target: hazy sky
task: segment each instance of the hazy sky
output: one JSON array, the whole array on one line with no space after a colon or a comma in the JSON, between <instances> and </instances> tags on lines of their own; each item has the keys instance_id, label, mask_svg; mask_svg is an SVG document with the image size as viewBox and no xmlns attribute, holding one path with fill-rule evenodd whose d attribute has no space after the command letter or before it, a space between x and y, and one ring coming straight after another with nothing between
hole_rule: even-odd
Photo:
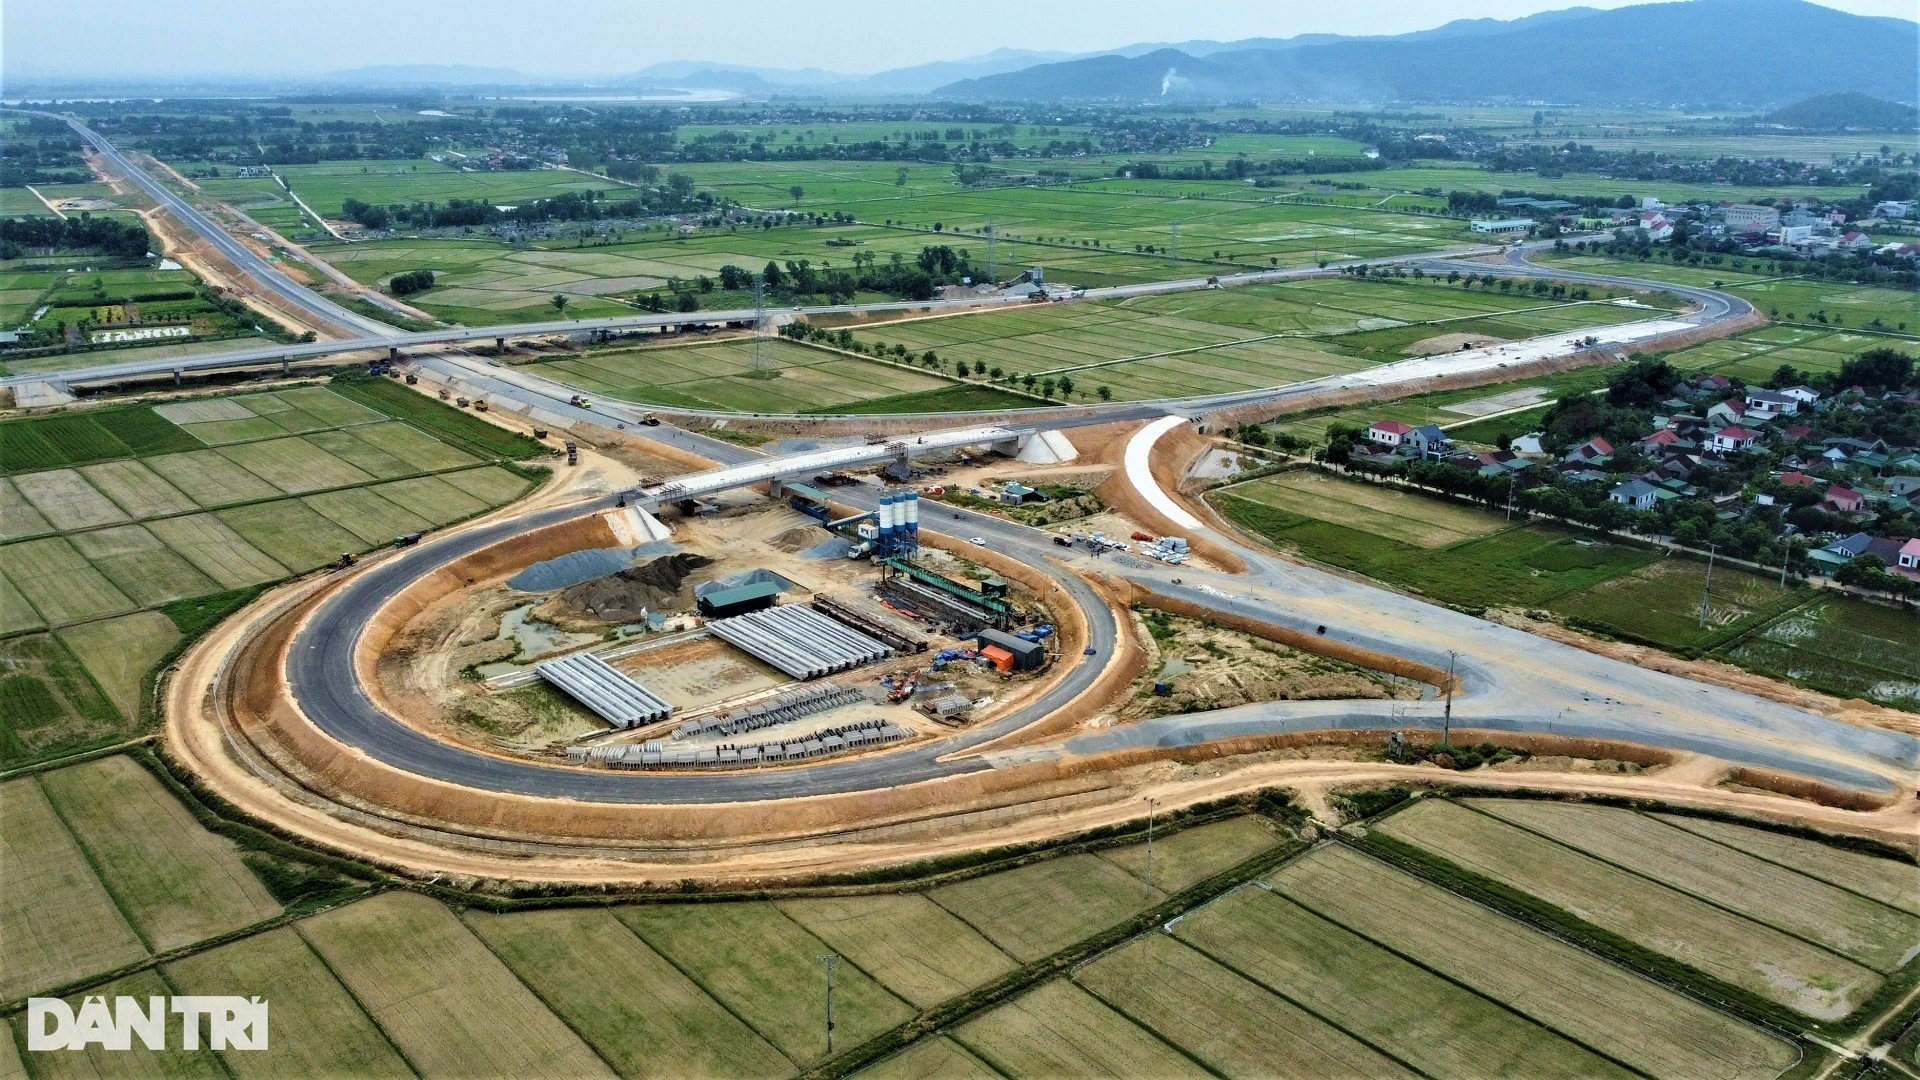
<instances>
[{"instance_id":1,"label":"hazy sky","mask_svg":"<svg viewBox=\"0 0 1920 1080\"><path fill-rule=\"evenodd\" d=\"M629 72L666 60L703 60L764 67L818 67L855 74L972 55L1003 47L1083 52L1146 41L1225 40L1315 32L1380 35L1428 28L1455 18L1508 18L1579 3L1612 9L1633 0L1424 0L1206 0L720 0L514 0L11 0L0 15L5 70L11 74L121 75L145 78L316 73L376 64L467 64L573 76ZM1819 0L1852 13L1914 18L1914 0Z\"/></svg>"}]
</instances>

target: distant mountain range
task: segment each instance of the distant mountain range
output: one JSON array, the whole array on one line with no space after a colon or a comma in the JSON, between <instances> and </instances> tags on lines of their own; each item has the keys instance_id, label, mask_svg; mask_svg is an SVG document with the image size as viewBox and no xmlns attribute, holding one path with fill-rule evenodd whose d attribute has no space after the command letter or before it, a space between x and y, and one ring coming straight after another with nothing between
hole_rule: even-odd
<instances>
[{"instance_id":1,"label":"distant mountain range","mask_svg":"<svg viewBox=\"0 0 1920 1080\"><path fill-rule=\"evenodd\" d=\"M1920 25L1905 20L1858 16L1799 0L1692 0L1610 10L1569 9L1512 21L1470 20L1396 38L1242 43L1198 54L1175 46L1132 56L1115 54L1056 63L951 83L932 91L937 98L986 101L1144 101L1311 100L1384 103L1477 100L1567 103L1778 105L1816 95L1854 91L1896 101L1913 101L1920 62Z\"/></svg>"},{"instance_id":2,"label":"distant mountain range","mask_svg":"<svg viewBox=\"0 0 1920 1080\"><path fill-rule=\"evenodd\" d=\"M1902 19L1857 16L1801 0L1682 0L1609 10L1575 6L1511 20L1464 19L1409 34L1361 37L1309 33L1286 38L1141 43L1088 54L1009 49L855 76L819 68L771 68L676 60L615 77L538 76L506 68L462 65L380 65L271 83L328 89L611 89L629 91L724 91L751 97L929 97L958 101L1168 103L1324 101L1374 104L1483 101L1559 104L1645 104L1767 109L1804 103L1764 121L1794 128L1912 130L1911 113L1865 110L1860 101L1828 101L1817 114L1804 100L1848 93L1882 99L1882 103L1915 103L1920 56L1920 24Z\"/></svg>"}]
</instances>

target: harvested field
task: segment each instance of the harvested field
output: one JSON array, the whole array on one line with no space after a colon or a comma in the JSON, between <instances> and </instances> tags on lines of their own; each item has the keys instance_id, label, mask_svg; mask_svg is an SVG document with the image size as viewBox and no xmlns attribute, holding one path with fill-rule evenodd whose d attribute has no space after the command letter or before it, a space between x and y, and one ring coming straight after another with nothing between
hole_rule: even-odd
<instances>
[{"instance_id":1,"label":"harvested field","mask_svg":"<svg viewBox=\"0 0 1920 1080\"><path fill-rule=\"evenodd\" d=\"M54 531L53 527L21 494L12 480L0 477L0 541L12 540Z\"/></svg>"},{"instance_id":2,"label":"harvested field","mask_svg":"<svg viewBox=\"0 0 1920 1080\"><path fill-rule=\"evenodd\" d=\"M1884 973L1894 971L1911 951L1920 950L1920 918L1742 853L1631 810L1531 800L1471 800L1467 805L1760 922L1819 944Z\"/></svg>"},{"instance_id":3,"label":"harvested field","mask_svg":"<svg viewBox=\"0 0 1920 1080\"><path fill-rule=\"evenodd\" d=\"M1342 846L1328 846L1294 861L1272 879L1274 889L1310 910L1535 1019L1543 1024L1653 1076L1767 1080L1793 1064L1797 1055L1792 1045L1562 942Z\"/></svg>"},{"instance_id":4,"label":"harvested field","mask_svg":"<svg viewBox=\"0 0 1920 1080\"><path fill-rule=\"evenodd\" d=\"M937 888L927 895L1022 962L1032 962L1097 933L1166 898L1166 894L1145 884L1115 865L1088 854L1076 854Z\"/></svg>"},{"instance_id":5,"label":"harvested field","mask_svg":"<svg viewBox=\"0 0 1920 1080\"><path fill-rule=\"evenodd\" d=\"M370 545L386 543L403 534L424 531L432 527L432 523L367 488L352 488L310 496L301 500L310 507Z\"/></svg>"},{"instance_id":6,"label":"harvested field","mask_svg":"<svg viewBox=\"0 0 1920 1080\"><path fill-rule=\"evenodd\" d=\"M946 1035L921 1038L906 1050L867 1068L856 1074L864 1080L999 1080L1000 1075Z\"/></svg>"},{"instance_id":7,"label":"harvested field","mask_svg":"<svg viewBox=\"0 0 1920 1080\"><path fill-rule=\"evenodd\" d=\"M57 626L81 620L129 611L137 606L80 554L65 537L55 536L0 547L0 572L13 582L49 625Z\"/></svg>"},{"instance_id":8,"label":"harvested field","mask_svg":"<svg viewBox=\"0 0 1920 1080\"><path fill-rule=\"evenodd\" d=\"M197 514L149 522L147 529L196 568L213 580L223 589L232 589L276 580L287 575L287 569L248 543L217 517L211 514Z\"/></svg>"},{"instance_id":9,"label":"harvested field","mask_svg":"<svg viewBox=\"0 0 1920 1080\"><path fill-rule=\"evenodd\" d=\"M30 1080L20 1055L19 1045L9 1033L0 1027L0 1080Z\"/></svg>"},{"instance_id":10,"label":"harvested field","mask_svg":"<svg viewBox=\"0 0 1920 1080\"><path fill-rule=\"evenodd\" d=\"M1076 982L1137 1022L1143 1024L1227 1077L1293 1076L1361 1080L1416 1077L1417 1073L1165 934L1151 933L1107 954L1074 975Z\"/></svg>"},{"instance_id":11,"label":"harvested field","mask_svg":"<svg viewBox=\"0 0 1920 1080\"><path fill-rule=\"evenodd\" d=\"M824 998L824 971L818 957L831 950L768 902L727 904L642 906L619 909L615 914L653 947L793 1061L807 1063L825 1056L825 1044L820 1019ZM915 1011L850 963L842 963L835 977L837 1044L845 1047L865 1040L913 1016Z\"/></svg>"},{"instance_id":12,"label":"harvested field","mask_svg":"<svg viewBox=\"0 0 1920 1080\"><path fill-rule=\"evenodd\" d=\"M148 954L85 859L85 855L56 814L35 778L0 783L0 866L6 867L7 888L0 889L0 938L7 946L0 950L0 999L14 999L143 959Z\"/></svg>"},{"instance_id":13,"label":"harvested field","mask_svg":"<svg viewBox=\"0 0 1920 1080\"><path fill-rule=\"evenodd\" d=\"M1053 980L956 1028L952 1037L998 1072L1015 1080L1067 1077L1112 1077L1141 1076L1159 1078L1206 1077L1211 1074L1071 983Z\"/></svg>"},{"instance_id":14,"label":"harvested field","mask_svg":"<svg viewBox=\"0 0 1920 1080\"><path fill-rule=\"evenodd\" d=\"M70 538L74 548L137 605L150 606L218 591L218 587L141 525L127 525L76 534Z\"/></svg>"},{"instance_id":15,"label":"harvested field","mask_svg":"<svg viewBox=\"0 0 1920 1080\"><path fill-rule=\"evenodd\" d=\"M507 965L623 1076L674 1080L697 1077L775 1078L792 1074L794 1065L653 950L607 910L548 910L502 916L472 912L465 918L469 926Z\"/></svg>"},{"instance_id":16,"label":"harvested field","mask_svg":"<svg viewBox=\"0 0 1920 1080\"><path fill-rule=\"evenodd\" d=\"M282 493L275 487L212 450L198 450L146 459L145 464L201 506L215 507L274 498Z\"/></svg>"},{"instance_id":17,"label":"harvested field","mask_svg":"<svg viewBox=\"0 0 1920 1080\"><path fill-rule=\"evenodd\" d=\"M135 519L188 512L200 508L197 504L178 489L137 460L124 460L85 466L78 470L93 486Z\"/></svg>"},{"instance_id":18,"label":"harvested field","mask_svg":"<svg viewBox=\"0 0 1920 1080\"><path fill-rule=\"evenodd\" d=\"M1247 886L1178 924L1175 934L1216 961L1431 1077L1473 1080L1492 1076L1627 1077L1633 1074L1554 1033L1453 984L1276 895Z\"/></svg>"},{"instance_id":19,"label":"harvested field","mask_svg":"<svg viewBox=\"0 0 1920 1080\"><path fill-rule=\"evenodd\" d=\"M181 425L181 429L205 445L215 447L270 439L287 434L286 429L267 417L252 416L242 419L204 422Z\"/></svg>"},{"instance_id":20,"label":"harvested field","mask_svg":"<svg viewBox=\"0 0 1920 1080\"><path fill-rule=\"evenodd\" d=\"M15 476L12 482L21 494L55 530L66 532L129 521L129 515L91 485L80 472L73 468Z\"/></svg>"},{"instance_id":21,"label":"harvested field","mask_svg":"<svg viewBox=\"0 0 1920 1080\"><path fill-rule=\"evenodd\" d=\"M246 541L295 573L304 573L339 558L341 552L361 550L362 542L300 501L290 500L220 511L216 516Z\"/></svg>"},{"instance_id":22,"label":"harvested field","mask_svg":"<svg viewBox=\"0 0 1920 1080\"><path fill-rule=\"evenodd\" d=\"M115 756L44 774L40 780L48 797L90 855L108 889L154 951L166 951L276 916L281 908L243 863L233 842L209 832L139 764L126 756Z\"/></svg>"},{"instance_id":23,"label":"harvested field","mask_svg":"<svg viewBox=\"0 0 1920 1080\"><path fill-rule=\"evenodd\" d=\"M403 506L438 526L479 514L488 508L486 504L437 477L429 476L380 484L371 489L395 504Z\"/></svg>"},{"instance_id":24,"label":"harvested field","mask_svg":"<svg viewBox=\"0 0 1920 1080\"><path fill-rule=\"evenodd\" d=\"M224 1051L222 1060L239 1080L305 1080L312 1077L405 1078L415 1075L381 1032L296 931L285 926L176 961L163 970L184 995L259 994L270 1001L271 1037L267 1051Z\"/></svg>"},{"instance_id":25,"label":"harvested field","mask_svg":"<svg viewBox=\"0 0 1920 1080\"><path fill-rule=\"evenodd\" d=\"M974 930L920 894L781 901L778 908L903 999L924 1010L1012 971L1016 963Z\"/></svg>"},{"instance_id":26,"label":"harvested field","mask_svg":"<svg viewBox=\"0 0 1920 1080\"><path fill-rule=\"evenodd\" d=\"M40 1053L32 1055L35 1074L42 1080L95 1080L118 1077L141 1078L164 1077L168 1080L225 1080L228 1076L204 1040L196 1051L183 1050L178 1034L178 1017L167 1016L169 1034L167 1050L150 1050L136 1037L126 1051L110 1051L96 1043L79 1052ZM156 971L143 971L104 986L91 988L90 994L104 996L109 1003L119 996L132 997L143 1003L150 997L167 997L173 992ZM24 1045L24 1012L13 1017ZM76 1012L82 1004L82 997L75 996L65 999Z\"/></svg>"},{"instance_id":27,"label":"harvested field","mask_svg":"<svg viewBox=\"0 0 1920 1080\"><path fill-rule=\"evenodd\" d=\"M298 929L423 1077L491 1076L561 1080L613 1074L585 1043L555 1017L445 906L412 893L390 892L300 922Z\"/></svg>"},{"instance_id":28,"label":"harvested field","mask_svg":"<svg viewBox=\"0 0 1920 1080\"><path fill-rule=\"evenodd\" d=\"M1295 514L1364 530L1370 534L1423 548L1437 548L1501 530L1506 524L1495 515L1428 496L1379 485L1329 476L1303 468L1231 488L1233 494Z\"/></svg>"},{"instance_id":29,"label":"harvested field","mask_svg":"<svg viewBox=\"0 0 1920 1080\"><path fill-rule=\"evenodd\" d=\"M1762 829L1682 815L1655 814L1659 819L1696 834L1911 913L1920 915L1920 872L1913 864L1844 850L1824 843Z\"/></svg>"},{"instance_id":30,"label":"harvested field","mask_svg":"<svg viewBox=\"0 0 1920 1080\"><path fill-rule=\"evenodd\" d=\"M1423 847L1467 869L1549 902L1599 927L1817 1019L1837 1019L1848 1014L1884 981L1876 973L1817 947L1482 814L1436 799L1424 801L1383 821L1376 828L1394 838Z\"/></svg>"},{"instance_id":31,"label":"harvested field","mask_svg":"<svg viewBox=\"0 0 1920 1080\"><path fill-rule=\"evenodd\" d=\"M384 414L336 393L325 385L307 386L238 398L237 403L261 415L276 415L265 403L271 401L306 414L328 427L342 427L380 422L385 419Z\"/></svg>"},{"instance_id":32,"label":"harvested field","mask_svg":"<svg viewBox=\"0 0 1920 1080\"><path fill-rule=\"evenodd\" d=\"M179 641L181 634L173 622L164 614L150 611L74 625L60 630L57 636L64 642L125 720L138 723L142 717L141 695L146 674Z\"/></svg>"},{"instance_id":33,"label":"harvested field","mask_svg":"<svg viewBox=\"0 0 1920 1080\"><path fill-rule=\"evenodd\" d=\"M1153 845L1153 884L1171 894L1228 869L1279 843L1274 833L1253 818L1244 816L1186 829L1156 839ZM1146 881L1146 844L1141 844L1101 851L1099 857Z\"/></svg>"},{"instance_id":34,"label":"harvested field","mask_svg":"<svg viewBox=\"0 0 1920 1080\"><path fill-rule=\"evenodd\" d=\"M165 403L154 407L154 412L177 425L233 420L244 420L256 414L233 398L214 398Z\"/></svg>"},{"instance_id":35,"label":"harvested field","mask_svg":"<svg viewBox=\"0 0 1920 1080\"><path fill-rule=\"evenodd\" d=\"M298 494L365 483L373 479L368 474L337 458L302 438L291 437L250 444L244 447L220 450L223 456L288 494Z\"/></svg>"}]
</instances>

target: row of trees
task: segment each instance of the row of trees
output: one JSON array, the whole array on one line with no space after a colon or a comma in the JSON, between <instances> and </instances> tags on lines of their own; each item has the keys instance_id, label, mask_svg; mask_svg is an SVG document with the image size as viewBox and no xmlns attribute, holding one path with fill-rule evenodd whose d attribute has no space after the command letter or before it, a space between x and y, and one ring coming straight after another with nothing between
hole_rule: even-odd
<instances>
[{"instance_id":1,"label":"row of trees","mask_svg":"<svg viewBox=\"0 0 1920 1080\"><path fill-rule=\"evenodd\" d=\"M141 222L110 217L94 217L84 212L75 217L28 217L0 219L0 259L13 259L37 252L70 251L96 251L102 254L123 257L142 257L152 249L152 239Z\"/></svg>"},{"instance_id":2,"label":"row of trees","mask_svg":"<svg viewBox=\"0 0 1920 1080\"><path fill-rule=\"evenodd\" d=\"M388 291L397 298L429 290L435 286L435 273L428 268L393 275L389 280Z\"/></svg>"}]
</instances>

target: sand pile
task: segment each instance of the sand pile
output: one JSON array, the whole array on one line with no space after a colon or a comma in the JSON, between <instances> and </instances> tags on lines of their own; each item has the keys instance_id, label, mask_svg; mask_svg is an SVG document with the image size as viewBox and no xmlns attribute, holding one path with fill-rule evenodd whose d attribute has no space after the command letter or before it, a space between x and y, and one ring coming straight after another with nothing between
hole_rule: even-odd
<instances>
[{"instance_id":1,"label":"sand pile","mask_svg":"<svg viewBox=\"0 0 1920 1080\"><path fill-rule=\"evenodd\" d=\"M639 621L645 613L686 610L692 606L692 589L685 584L694 571L712 564L708 557L684 552L655 558L647 563L570 587L540 605L534 614L539 618L563 626L585 622L612 625Z\"/></svg>"}]
</instances>

